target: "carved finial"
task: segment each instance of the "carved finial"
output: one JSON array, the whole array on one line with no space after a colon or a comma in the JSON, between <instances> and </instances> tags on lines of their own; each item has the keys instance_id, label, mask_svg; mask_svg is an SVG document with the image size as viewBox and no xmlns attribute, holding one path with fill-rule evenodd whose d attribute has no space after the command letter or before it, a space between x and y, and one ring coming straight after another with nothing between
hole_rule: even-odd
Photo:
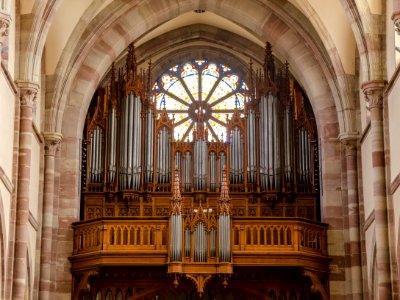
<instances>
[{"instance_id":1,"label":"carved finial","mask_svg":"<svg viewBox=\"0 0 400 300\"><path fill-rule=\"evenodd\" d=\"M219 206L220 214L221 214L225 213L230 214L230 203L229 190L227 182L226 167L224 166L223 170L221 186L221 192L219 200Z\"/></svg>"},{"instance_id":2,"label":"carved finial","mask_svg":"<svg viewBox=\"0 0 400 300\"><path fill-rule=\"evenodd\" d=\"M272 47L270 43L268 41L266 44L265 51L264 70L264 79L265 81L270 80L274 81L275 71L274 58L272 52Z\"/></svg>"},{"instance_id":3,"label":"carved finial","mask_svg":"<svg viewBox=\"0 0 400 300\"><path fill-rule=\"evenodd\" d=\"M253 68L253 63L252 58L250 58L249 67L249 94L248 92L249 97L248 101L253 101L255 98L254 88L255 86L253 74L254 73Z\"/></svg>"},{"instance_id":4,"label":"carved finial","mask_svg":"<svg viewBox=\"0 0 400 300\"><path fill-rule=\"evenodd\" d=\"M179 174L179 170L175 168L175 172L173 185L172 189L171 208L171 213L173 214L177 214L181 213L182 209L182 199L180 191L180 185Z\"/></svg>"},{"instance_id":5,"label":"carved finial","mask_svg":"<svg viewBox=\"0 0 400 300\"><path fill-rule=\"evenodd\" d=\"M128 81L137 79L137 66L135 52L135 48L133 43L131 43L128 47L128 52L126 60L126 80Z\"/></svg>"}]
</instances>

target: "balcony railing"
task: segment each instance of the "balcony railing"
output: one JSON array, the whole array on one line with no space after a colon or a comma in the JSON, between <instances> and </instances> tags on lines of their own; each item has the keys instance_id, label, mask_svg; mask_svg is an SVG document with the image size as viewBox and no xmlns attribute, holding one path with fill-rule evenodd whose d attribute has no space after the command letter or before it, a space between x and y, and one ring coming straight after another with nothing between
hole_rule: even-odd
<instances>
[{"instance_id":1,"label":"balcony railing","mask_svg":"<svg viewBox=\"0 0 400 300\"><path fill-rule=\"evenodd\" d=\"M235 218L232 223L232 258L233 266L238 265L242 266L249 265L282 266L307 266L322 270L328 270L329 260L327 252L327 225L302 219L286 218ZM144 218L134 218L107 218L78 222L73 225L74 233L74 245L73 254L71 258L73 269L87 268L91 266L123 264L132 266L139 265L168 265L168 241L169 237L168 218L162 217Z\"/></svg>"}]
</instances>

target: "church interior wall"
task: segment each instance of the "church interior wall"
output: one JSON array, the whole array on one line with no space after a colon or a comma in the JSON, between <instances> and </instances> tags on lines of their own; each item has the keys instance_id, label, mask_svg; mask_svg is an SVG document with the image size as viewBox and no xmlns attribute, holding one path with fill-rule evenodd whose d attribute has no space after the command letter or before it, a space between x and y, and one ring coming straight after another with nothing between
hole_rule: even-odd
<instances>
[{"instance_id":1,"label":"church interior wall","mask_svg":"<svg viewBox=\"0 0 400 300\"><path fill-rule=\"evenodd\" d=\"M29 205L32 221L29 226L29 234L31 294L37 293L38 269L40 258L40 240L43 178L43 132L47 130L61 132L63 137L59 154L59 184L55 198L59 200L59 206L55 204L53 225L56 254L53 260L54 289L57 299L68 299L71 286L68 257L72 248L72 234L71 223L79 219L80 184L79 165L83 123L92 94L114 61L132 40L139 41L139 53L141 43L146 42L146 34L157 27L161 34L190 25L190 1L183 1L180 10L176 4L165 1L154 7L144 4L134 9L123 6L126 11L119 19L108 20L110 27L106 29L99 25L107 19L107 4L116 9L109 1L64 1L60 3L50 27L46 41L42 73L45 83L38 97L34 123L38 133L32 140L32 162L30 172L30 198ZM343 217L344 206L343 193L343 155L337 137L346 130L357 131L362 139L359 147L361 179L359 190L362 197L361 238L365 244L365 262L364 271L368 289L367 293L373 290L375 244L374 197L372 171L372 152L369 113L362 91L353 96L353 92L364 81L369 71L362 56L360 70L356 68L356 40L349 17L349 12L343 8L343 1L332 1L327 5L318 0L290 0L311 22L319 35L319 43L305 45L297 32L275 17L270 19L264 8L244 2L229 1L222 8L212 4L207 9L218 18L225 19L256 37L252 44L253 48L262 47L265 39L270 39L278 58L287 58L294 74L309 95L315 112L322 145L321 149L323 178L322 219L330 225L328 240L330 253L333 258L332 269L333 279L329 285L334 299L340 298L343 293L350 293L346 279L350 274L343 261L346 254L345 244L347 240L345 221ZM0 121L1 143L10 146L0 148L0 167L10 182L13 176L14 113L14 92L4 76L0 76ZM29 35L15 34L18 30L15 11L19 10L23 18L28 19L30 13L36 9L38 4L35 0L23 0L15 7L15 1L10 1L9 6L12 21L9 33L9 49L8 70L15 80L19 79L18 72L18 39L28 39ZM386 7L386 42L385 65L389 81L396 70L394 44L395 31L391 18L394 0L388 0L385 7L380 0L368 0L368 8L372 14L381 14ZM388 131L390 143L388 151L393 155L400 152L400 139L396 138L400 124L398 100L400 96L400 84L396 78L388 97ZM400 221L400 189L396 189L390 197L394 223L391 235L396 238L391 243L397 252ZM4 213L5 237L9 238L10 218L13 191L0 181L0 190ZM150 55L154 61L161 61L163 56L179 51L179 46L164 46ZM387 186L391 185L400 174L400 160L393 158L389 162L390 174ZM246 63L249 52L215 44L212 49L222 49L228 53L235 54ZM182 50L188 46L210 48L210 42L217 37L210 34L210 41L197 41L181 45ZM351 110L350 116L360 113L360 119L349 126L342 113L346 109ZM326 66L325 51L329 52L331 65ZM186 11L189 16L180 23L179 19ZM321 43L327 48L319 53L317 49ZM333 81L332 77L345 79L339 83ZM97 28L96 37L92 37L92 28ZM344 97L350 98L349 103L343 104ZM335 68L337 77L329 73ZM359 83L351 83L359 75ZM348 91L343 92L342 86L348 86ZM221 21L221 27L230 25ZM233 2L241 6L233 8ZM371 71L372 76L380 72ZM353 101L354 97L359 97L359 101ZM367 13L361 12L363 18Z\"/></svg>"}]
</instances>

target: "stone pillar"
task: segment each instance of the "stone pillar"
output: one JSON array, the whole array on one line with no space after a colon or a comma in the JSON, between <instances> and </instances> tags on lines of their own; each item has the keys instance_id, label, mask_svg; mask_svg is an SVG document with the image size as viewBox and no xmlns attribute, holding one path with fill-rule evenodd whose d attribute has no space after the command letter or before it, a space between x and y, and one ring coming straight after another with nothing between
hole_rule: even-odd
<instances>
[{"instance_id":1,"label":"stone pillar","mask_svg":"<svg viewBox=\"0 0 400 300\"><path fill-rule=\"evenodd\" d=\"M32 111L38 90L38 85L31 82L18 82L20 93L20 124L19 147L18 183L17 195L16 226L15 243L14 262L13 285L12 299L25 299L25 294L28 265L27 256L29 237L28 233L29 211L30 172L31 166L31 154L33 134L32 119Z\"/></svg>"},{"instance_id":2,"label":"stone pillar","mask_svg":"<svg viewBox=\"0 0 400 300\"><path fill-rule=\"evenodd\" d=\"M363 299L362 270L361 254L360 231L360 221L359 208L358 187L357 160L357 134L342 134L340 139L345 148L346 164L347 197L348 201L348 222L349 244L350 266L352 299Z\"/></svg>"},{"instance_id":3,"label":"stone pillar","mask_svg":"<svg viewBox=\"0 0 400 300\"><path fill-rule=\"evenodd\" d=\"M43 210L42 219L42 233L41 256L40 272L39 295L39 299L51 299L50 295L51 275L52 249L53 219L54 184L55 166L55 157L62 138L61 134L49 132L44 134L45 144L45 155L44 178Z\"/></svg>"},{"instance_id":4,"label":"stone pillar","mask_svg":"<svg viewBox=\"0 0 400 300\"><path fill-rule=\"evenodd\" d=\"M370 131L372 159L372 172L375 224L376 248L377 290L378 299L392 299L390 260L389 245L388 226L388 217L386 191L385 166L384 147L383 114L383 92L386 82L381 80L367 81L362 85L362 89L365 95L366 100L369 105L371 126Z\"/></svg>"}]
</instances>

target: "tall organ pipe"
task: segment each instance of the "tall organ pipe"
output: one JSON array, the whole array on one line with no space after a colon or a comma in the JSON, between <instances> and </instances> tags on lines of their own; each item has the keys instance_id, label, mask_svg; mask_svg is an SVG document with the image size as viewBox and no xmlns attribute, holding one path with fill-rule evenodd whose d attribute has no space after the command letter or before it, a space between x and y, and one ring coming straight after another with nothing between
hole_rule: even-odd
<instances>
[{"instance_id":1,"label":"tall organ pipe","mask_svg":"<svg viewBox=\"0 0 400 300\"><path fill-rule=\"evenodd\" d=\"M261 190L273 190L280 189L280 149L279 126L279 105L277 97L271 94L267 96L262 96L260 102L260 137L259 135L260 143L260 180Z\"/></svg>"},{"instance_id":2,"label":"tall organ pipe","mask_svg":"<svg viewBox=\"0 0 400 300\"><path fill-rule=\"evenodd\" d=\"M158 158L157 163L157 171L158 183L170 183L171 159L170 155L171 151L171 136L169 131L165 126L159 131L158 135L157 158Z\"/></svg>"},{"instance_id":3,"label":"tall organ pipe","mask_svg":"<svg viewBox=\"0 0 400 300\"><path fill-rule=\"evenodd\" d=\"M140 98L131 93L122 100L121 111L121 131L120 164L120 189L127 189L140 190L141 161L141 128L142 124L140 115L141 111L141 103Z\"/></svg>"},{"instance_id":4,"label":"tall organ pipe","mask_svg":"<svg viewBox=\"0 0 400 300\"><path fill-rule=\"evenodd\" d=\"M109 114L108 123L108 155L107 162L108 166L107 167L108 171L107 180L109 183L113 183L115 181L116 169L116 155L117 127L117 123L116 110L114 107L110 110Z\"/></svg>"},{"instance_id":5,"label":"tall organ pipe","mask_svg":"<svg viewBox=\"0 0 400 300\"><path fill-rule=\"evenodd\" d=\"M150 183L148 182L153 182L154 163L153 159L154 151L153 147L154 141L154 126L153 111L151 108L147 110L145 118L146 122L145 121L146 125L145 133L146 131L145 140L145 164L144 168L145 174L145 182Z\"/></svg>"},{"instance_id":6,"label":"tall organ pipe","mask_svg":"<svg viewBox=\"0 0 400 300\"><path fill-rule=\"evenodd\" d=\"M184 175L185 192L190 192L191 190L191 173L192 175L191 168L192 163L191 160L191 155L189 151L187 151L185 155L184 165L184 169L185 177Z\"/></svg>"},{"instance_id":7,"label":"tall organ pipe","mask_svg":"<svg viewBox=\"0 0 400 300\"><path fill-rule=\"evenodd\" d=\"M102 177L104 168L103 151L102 149L103 145L103 132L102 127L96 126L90 135L90 160L89 164L90 174L90 183L102 183Z\"/></svg>"},{"instance_id":8,"label":"tall organ pipe","mask_svg":"<svg viewBox=\"0 0 400 300\"><path fill-rule=\"evenodd\" d=\"M215 192L216 190L216 153L211 151L210 156L209 162L210 166L210 187L209 187L211 192Z\"/></svg>"},{"instance_id":9,"label":"tall organ pipe","mask_svg":"<svg viewBox=\"0 0 400 300\"><path fill-rule=\"evenodd\" d=\"M231 183L236 184L243 184L243 148L242 144L241 131L236 128L231 131L230 157L230 179Z\"/></svg>"},{"instance_id":10,"label":"tall organ pipe","mask_svg":"<svg viewBox=\"0 0 400 300\"><path fill-rule=\"evenodd\" d=\"M248 114L247 125L247 152L248 156L247 167L247 171L248 183L252 184L256 183L256 151L255 122L255 114L254 110L250 110Z\"/></svg>"},{"instance_id":11,"label":"tall organ pipe","mask_svg":"<svg viewBox=\"0 0 400 300\"><path fill-rule=\"evenodd\" d=\"M291 109L289 105L285 110L284 115L284 138L285 168L284 173L285 171L285 179L287 184L292 184L293 182L293 157L292 153L293 146L292 139L291 134L292 136L293 128L291 114Z\"/></svg>"}]
</instances>

